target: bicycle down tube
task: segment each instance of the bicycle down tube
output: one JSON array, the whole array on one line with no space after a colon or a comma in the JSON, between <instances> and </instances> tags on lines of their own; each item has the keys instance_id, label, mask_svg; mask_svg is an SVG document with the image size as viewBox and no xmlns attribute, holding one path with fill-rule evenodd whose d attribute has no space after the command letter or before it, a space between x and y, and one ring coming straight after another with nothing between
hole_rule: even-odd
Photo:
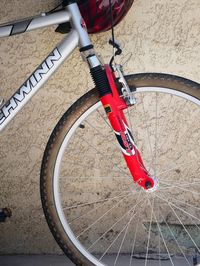
<instances>
[{"instance_id":1,"label":"bicycle down tube","mask_svg":"<svg viewBox=\"0 0 200 266\"><path fill-rule=\"evenodd\" d=\"M9 100L1 107L0 112L0 131L4 129L5 127L32 97L50 77L57 69L68 57L78 45L81 47L91 45L91 43L85 28L81 27L81 25L77 25L77 23L73 23L74 26L70 33L65 37L61 43L56 46L53 50L41 64L29 77ZM81 20L81 16L74 7L73 4L69 11L68 10L56 12L51 14L43 14L39 17L18 21L15 23L8 24L4 24L0 26L0 37L12 36L13 35L52 25L66 22L72 20L72 22L76 16L76 21L79 15L79 21Z\"/></svg>"}]
</instances>

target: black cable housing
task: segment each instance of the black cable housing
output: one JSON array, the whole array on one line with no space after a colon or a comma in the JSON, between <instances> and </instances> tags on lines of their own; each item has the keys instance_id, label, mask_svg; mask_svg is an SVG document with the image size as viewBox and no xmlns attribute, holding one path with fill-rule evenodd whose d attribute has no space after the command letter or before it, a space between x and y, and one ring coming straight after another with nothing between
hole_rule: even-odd
<instances>
[{"instance_id":1,"label":"black cable housing","mask_svg":"<svg viewBox=\"0 0 200 266\"><path fill-rule=\"evenodd\" d=\"M104 69L102 69L102 65L101 67L100 65L90 69L90 72L96 87L99 93L100 98L101 97L111 93L111 91L108 79L106 73Z\"/></svg>"}]
</instances>

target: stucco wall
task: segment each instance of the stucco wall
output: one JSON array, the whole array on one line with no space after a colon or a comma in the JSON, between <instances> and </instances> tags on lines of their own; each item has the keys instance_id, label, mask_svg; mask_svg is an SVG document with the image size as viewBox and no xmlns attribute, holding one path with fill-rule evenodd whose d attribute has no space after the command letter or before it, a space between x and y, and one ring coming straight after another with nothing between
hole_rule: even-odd
<instances>
[{"instance_id":1,"label":"stucco wall","mask_svg":"<svg viewBox=\"0 0 200 266\"><path fill-rule=\"evenodd\" d=\"M79 53L76 51L70 58L49 81L16 118L3 132L0 139L0 175L1 179L0 200L0 208L6 206L12 208L13 216L4 224L0 224L0 253L60 253L47 227L41 208L39 192L39 175L41 158L49 135L62 113L83 93L93 86L85 65L80 59ZM132 53L132 58L126 63L126 71L130 73L137 72L160 72L177 74L200 82L199 66L200 58L200 21L199 17L200 7L198 0L156 0L152 1L144 0L135 0L134 5L125 19L116 29L117 38L124 48L124 54L128 54L124 60ZM62 38L62 35L54 33L54 26L10 38L0 39L0 71L1 75L0 86L0 97L7 99L22 83L25 79ZM59 2L55 0L28 0L24 1L18 0L11 0L7 1L0 1L0 23L34 15L54 7ZM96 45L96 49L106 61L110 58L112 49L107 43L110 32L91 36Z\"/></svg>"}]
</instances>

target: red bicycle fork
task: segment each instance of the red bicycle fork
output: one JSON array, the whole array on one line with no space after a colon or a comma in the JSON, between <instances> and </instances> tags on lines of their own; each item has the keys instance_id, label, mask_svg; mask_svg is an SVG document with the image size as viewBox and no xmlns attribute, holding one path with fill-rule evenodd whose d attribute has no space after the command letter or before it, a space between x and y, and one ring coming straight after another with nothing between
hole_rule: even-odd
<instances>
[{"instance_id":1,"label":"red bicycle fork","mask_svg":"<svg viewBox=\"0 0 200 266\"><path fill-rule=\"evenodd\" d=\"M133 178L133 180L146 190L154 187L154 180L149 176L148 172L145 167L140 154L134 142L134 140L123 111L127 108L127 104L125 103L124 99L120 97L115 84L114 79L114 75L109 66L105 66L106 73L111 89L111 93L105 95L100 98L106 112L111 125L115 133L117 139L119 143L122 153Z\"/></svg>"}]
</instances>

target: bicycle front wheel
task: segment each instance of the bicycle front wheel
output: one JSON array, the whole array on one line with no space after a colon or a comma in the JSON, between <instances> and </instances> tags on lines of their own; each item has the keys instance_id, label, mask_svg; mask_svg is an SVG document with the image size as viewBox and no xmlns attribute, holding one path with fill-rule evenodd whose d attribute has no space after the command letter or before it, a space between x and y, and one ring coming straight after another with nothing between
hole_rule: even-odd
<instances>
[{"instance_id":1,"label":"bicycle front wheel","mask_svg":"<svg viewBox=\"0 0 200 266\"><path fill-rule=\"evenodd\" d=\"M146 191L134 183L120 152L114 135L102 107L95 89L89 92L77 101L63 116L55 128L46 147L41 170L41 195L43 207L48 224L56 240L66 255L77 265L191 265L198 260L198 255L200 251L200 175L200 85L179 77L161 74L138 74L125 77L136 98L135 105L127 109L126 116L137 146L142 156L144 163L150 174L158 179L159 185L157 189L151 193Z\"/></svg>"}]
</instances>

